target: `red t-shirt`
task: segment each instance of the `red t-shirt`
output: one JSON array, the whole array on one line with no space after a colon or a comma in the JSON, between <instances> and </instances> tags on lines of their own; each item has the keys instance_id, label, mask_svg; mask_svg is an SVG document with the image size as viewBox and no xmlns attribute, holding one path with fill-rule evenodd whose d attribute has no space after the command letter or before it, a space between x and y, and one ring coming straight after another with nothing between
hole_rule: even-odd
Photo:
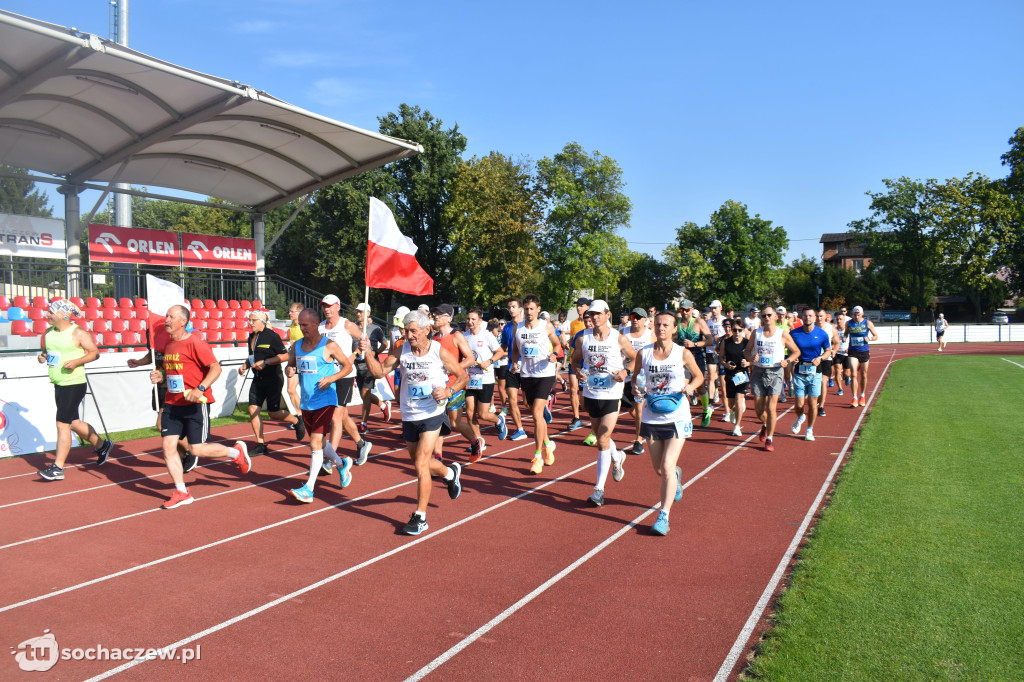
<instances>
[{"instance_id":1,"label":"red t-shirt","mask_svg":"<svg viewBox=\"0 0 1024 682\"><path fill-rule=\"evenodd\" d=\"M184 406L195 404L187 400L184 395L185 391L197 388L207 373L209 367L217 361L210 346L204 341L191 334L179 341L169 340L164 350L164 365L168 388L164 402L169 405ZM209 404L214 402L212 390L208 387L204 394Z\"/></svg>"}]
</instances>

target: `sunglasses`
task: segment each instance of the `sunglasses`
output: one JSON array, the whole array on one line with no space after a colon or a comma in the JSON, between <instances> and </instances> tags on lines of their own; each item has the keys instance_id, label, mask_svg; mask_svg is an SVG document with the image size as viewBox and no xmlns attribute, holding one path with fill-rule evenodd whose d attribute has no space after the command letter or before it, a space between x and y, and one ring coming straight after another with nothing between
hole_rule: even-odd
<instances>
[{"instance_id":1,"label":"sunglasses","mask_svg":"<svg viewBox=\"0 0 1024 682\"><path fill-rule=\"evenodd\" d=\"M776 315L773 313L764 313L766 314L761 314L760 317L765 318L773 317Z\"/></svg>"}]
</instances>

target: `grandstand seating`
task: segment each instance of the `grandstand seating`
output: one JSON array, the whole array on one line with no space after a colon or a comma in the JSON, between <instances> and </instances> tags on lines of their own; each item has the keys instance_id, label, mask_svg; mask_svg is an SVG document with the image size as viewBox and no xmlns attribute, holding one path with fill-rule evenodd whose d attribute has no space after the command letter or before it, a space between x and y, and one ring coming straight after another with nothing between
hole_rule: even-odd
<instances>
[{"instance_id":1,"label":"grandstand seating","mask_svg":"<svg viewBox=\"0 0 1024 682\"><path fill-rule=\"evenodd\" d=\"M112 309L117 308L117 302L114 298L108 297L104 297L102 300L102 307L106 309Z\"/></svg>"},{"instance_id":2,"label":"grandstand seating","mask_svg":"<svg viewBox=\"0 0 1024 682\"><path fill-rule=\"evenodd\" d=\"M85 301L80 297L71 297L69 300L80 309L86 309Z\"/></svg>"},{"instance_id":3,"label":"grandstand seating","mask_svg":"<svg viewBox=\"0 0 1024 682\"><path fill-rule=\"evenodd\" d=\"M11 334L19 336L33 336L34 334L28 321L23 319L16 319L11 322Z\"/></svg>"},{"instance_id":4,"label":"grandstand seating","mask_svg":"<svg viewBox=\"0 0 1024 682\"><path fill-rule=\"evenodd\" d=\"M11 302L9 298L5 295L0 295L0 311L5 311L11 306Z\"/></svg>"},{"instance_id":5,"label":"grandstand seating","mask_svg":"<svg viewBox=\"0 0 1024 682\"><path fill-rule=\"evenodd\" d=\"M38 308L32 307L25 311L27 317L31 320L44 320L45 318L46 311Z\"/></svg>"},{"instance_id":6,"label":"grandstand seating","mask_svg":"<svg viewBox=\"0 0 1024 682\"><path fill-rule=\"evenodd\" d=\"M140 332L144 332L147 328L147 320L140 318L134 318L129 320L128 321L128 329L131 331Z\"/></svg>"},{"instance_id":7,"label":"grandstand seating","mask_svg":"<svg viewBox=\"0 0 1024 682\"><path fill-rule=\"evenodd\" d=\"M95 320L102 319L102 315L101 311L97 308L88 307L83 311L85 320Z\"/></svg>"},{"instance_id":8,"label":"grandstand seating","mask_svg":"<svg viewBox=\"0 0 1024 682\"><path fill-rule=\"evenodd\" d=\"M128 319L117 318L109 321L111 331L120 333L128 330Z\"/></svg>"},{"instance_id":9,"label":"grandstand seating","mask_svg":"<svg viewBox=\"0 0 1024 682\"><path fill-rule=\"evenodd\" d=\"M250 301L246 300L242 300L238 303L240 303L240 308L247 311L251 309L253 307Z\"/></svg>"},{"instance_id":10,"label":"grandstand seating","mask_svg":"<svg viewBox=\"0 0 1024 682\"><path fill-rule=\"evenodd\" d=\"M38 309L44 310L48 309L49 305L49 301L43 296L35 296L32 300L32 307Z\"/></svg>"},{"instance_id":11,"label":"grandstand seating","mask_svg":"<svg viewBox=\"0 0 1024 682\"><path fill-rule=\"evenodd\" d=\"M204 307L211 310L217 308L216 303L211 299L205 299L203 303Z\"/></svg>"},{"instance_id":12,"label":"grandstand seating","mask_svg":"<svg viewBox=\"0 0 1024 682\"><path fill-rule=\"evenodd\" d=\"M29 301L27 297L21 295L12 297L12 306L20 308L24 310L30 307Z\"/></svg>"},{"instance_id":13,"label":"grandstand seating","mask_svg":"<svg viewBox=\"0 0 1024 682\"><path fill-rule=\"evenodd\" d=\"M134 307L138 310L139 309L143 309L148 308L148 304L147 299L139 297L135 299L134 303Z\"/></svg>"},{"instance_id":14,"label":"grandstand seating","mask_svg":"<svg viewBox=\"0 0 1024 682\"><path fill-rule=\"evenodd\" d=\"M87 297L85 300L85 308L95 308L97 309L101 307L99 299L95 297Z\"/></svg>"},{"instance_id":15,"label":"grandstand seating","mask_svg":"<svg viewBox=\"0 0 1024 682\"><path fill-rule=\"evenodd\" d=\"M49 322L45 320L34 320L32 326L32 331L33 335L40 335L44 334L49 327Z\"/></svg>"},{"instance_id":16,"label":"grandstand seating","mask_svg":"<svg viewBox=\"0 0 1024 682\"><path fill-rule=\"evenodd\" d=\"M104 333L110 331L110 325L108 321L104 319L96 319L91 321L90 328L92 332L97 333Z\"/></svg>"}]
</instances>

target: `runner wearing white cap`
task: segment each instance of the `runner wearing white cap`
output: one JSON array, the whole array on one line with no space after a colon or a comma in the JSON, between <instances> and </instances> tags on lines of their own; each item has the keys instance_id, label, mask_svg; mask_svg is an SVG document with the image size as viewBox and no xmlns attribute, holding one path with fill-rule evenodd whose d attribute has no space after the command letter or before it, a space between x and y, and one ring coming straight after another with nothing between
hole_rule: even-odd
<instances>
[{"instance_id":1,"label":"runner wearing white cap","mask_svg":"<svg viewBox=\"0 0 1024 682\"><path fill-rule=\"evenodd\" d=\"M849 338L849 347L848 354L852 376L852 398L851 407L866 406L866 393L870 355L869 343L879 339L872 322L864 318L864 309L860 306L855 306L852 310L852 319L846 323L847 334ZM858 387L860 392L858 397Z\"/></svg>"},{"instance_id":2,"label":"runner wearing white cap","mask_svg":"<svg viewBox=\"0 0 1024 682\"><path fill-rule=\"evenodd\" d=\"M706 322L712 337L712 344L706 348L706 361L708 372L707 378L711 402L717 406L725 390L724 383L720 382L720 378L718 370L718 357L716 348L719 342L725 335L723 324L725 318L722 313L722 303L716 299L710 303L711 313ZM729 412L728 403L726 403L723 421L729 421Z\"/></svg>"},{"instance_id":3,"label":"runner wearing white cap","mask_svg":"<svg viewBox=\"0 0 1024 682\"><path fill-rule=\"evenodd\" d=\"M347 376L335 383L338 400L329 441L335 452L339 450L343 433L348 435L356 443L357 455L354 459L357 465L365 464L372 444L361 437L355 422L350 416L347 406L351 399L355 375L354 367ZM340 300L336 295L330 294L321 299L320 307L326 320L319 325L320 334L335 342L344 353L349 354L350 361L354 360L356 341L362 337L362 332L353 322L340 316ZM331 473L334 465L325 459L323 467L325 473Z\"/></svg>"}]
</instances>

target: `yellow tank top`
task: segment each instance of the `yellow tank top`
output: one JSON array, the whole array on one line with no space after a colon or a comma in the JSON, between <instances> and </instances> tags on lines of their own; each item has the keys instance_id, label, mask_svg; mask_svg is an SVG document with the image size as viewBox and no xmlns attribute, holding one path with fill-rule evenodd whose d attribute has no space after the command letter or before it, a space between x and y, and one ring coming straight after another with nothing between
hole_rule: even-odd
<instances>
[{"instance_id":1,"label":"yellow tank top","mask_svg":"<svg viewBox=\"0 0 1024 682\"><path fill-rule=\"evenodd\" d=\"M87 352L75 344L73 336L78 327L73 324L63 331L59 331L54 327L50 327L47 331L44 338L50 380L53 384L64 386L86 383L84 365L80 365L73 370L69 371L63 368L64 362L83 357Z\"/></svg>"}]
</instances>

